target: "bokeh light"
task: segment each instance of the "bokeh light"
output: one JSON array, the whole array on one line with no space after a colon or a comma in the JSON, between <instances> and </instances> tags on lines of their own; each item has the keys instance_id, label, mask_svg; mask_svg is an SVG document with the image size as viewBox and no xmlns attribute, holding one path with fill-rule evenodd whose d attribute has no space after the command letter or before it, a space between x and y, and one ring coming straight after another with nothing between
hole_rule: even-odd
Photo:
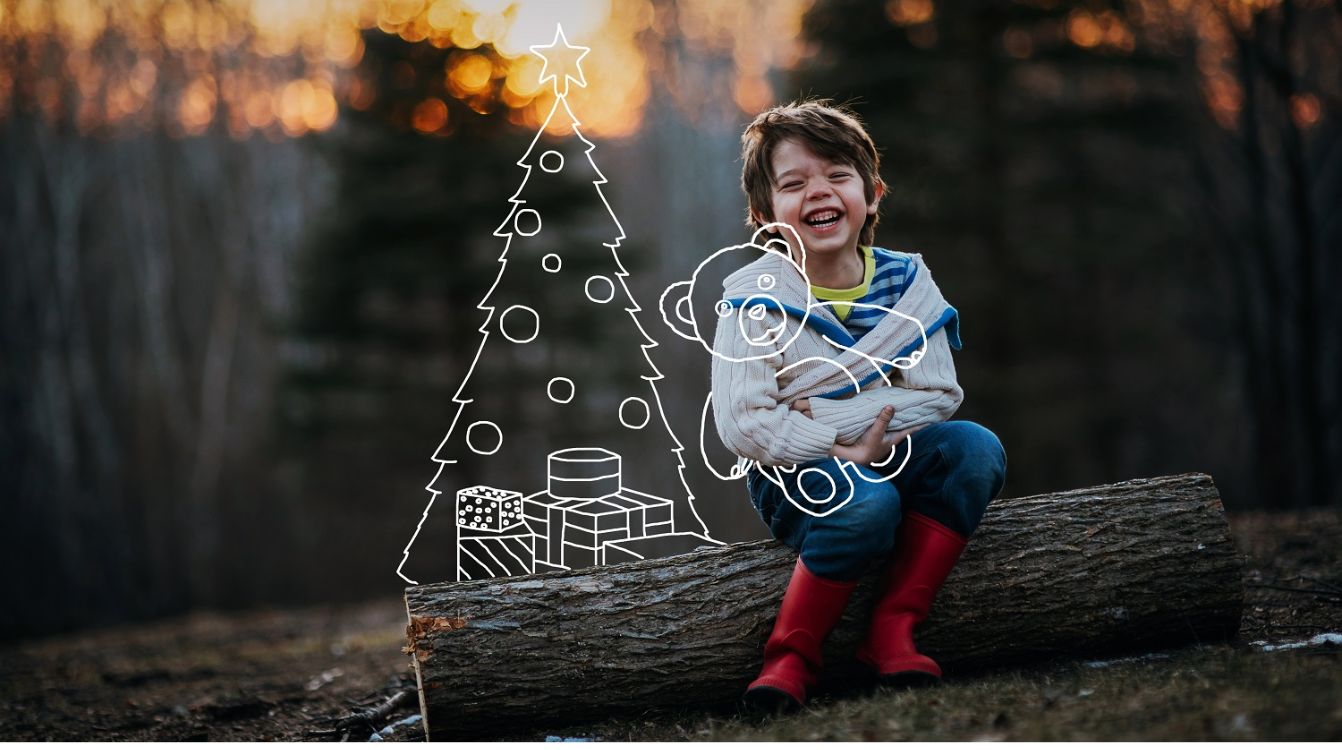
<instances>
[{"instance_id":1,"label":"bokeh light","mask_svg":"<svg viewBox=\"0 0 1342 750\"><path fill-rule=\"evenodd\" d=\"M73 119L82 132L110 135L158 126L176 135L194 136L217 126L242 139L259 130L269 135L297 136L334 126L339 103L365 111L378 96L373 83L355 72L364 52L364 33L395 34L410 42L469 52L489 45L495 54L455 55L443 79L448 92L482 113L502 103L514 122L535 126L552 103L553 94L538 82L540 65L528 47L548 42L561 21L569 38L594 50L583 63L589 86L569 93L588 133L615 138L637 132L652 90L648 50L677 34L697 49L730 54L739 73L727 92L742 109L755 110L772 101L767 72L798 60L793 44L760 44L760 39L794 39L808 0L734 4L689 0L679 3L678 20L662 18L651 0L143 0L0 0L0 117L18 103L52 120ZM419 131L434 120L427 115L411 124ZM684 111L695 112L703 102L695 102Z\"/></svg>"},{"instance_id":2,"label":"bokeh light","mask_svg":"<svg viewBox=\"0 0 1342 750\"><path fill-rule=\"evenodd\" d=\"M664 91L673 106L693 120L719 101L738 112L753 113L775 101L771 75L805 60L800 24L813 0L679 0L675 3L646 0L138 0L0 0L0 118L20 106L50 119L72 121L81 132L113 135L156 126L186 137L220 126L239 139L258 131L277 137L324 131L336 124L340 104L366 111L379 97L374 82L357 75L367 34L384 33L455 52L443 74L444 91L481 113L505 107L512 122L535 127L553 102L553 92L538 83L540 64L528 47L551 41L556 23L562 22L569 40L593 49L582 63L589 85L568 94L588 133L616 138L638 132L653 91ZM1128 13L1077 7L1058 31L1063 42L1104 54L1133 53L1139 33L1145 40L1193 39L1207 103L1220 123L1233 125L1242 98L1232 66L1235 35L1249 28L1257 14L1273 12L1281 0L1136 0ZM935 48L940 33L936 0L886 0L887 22L905 29L911 43L919 48ZM1001 48L1011 58L1028 59L1049 42L1035 29L1011 28L1001 38ZM1325 115L1319 100L1303 96L1291 106L1295 120L1306 127ZM689 59L719 59L731 64L729 77L709 64L695 66Z\"/></svg>"},{"instance_id":3,"label":"bokeh light","mask_svg":"<svg viewBox=\"0 0 1342 750\"><path fill-rule=\"evenodd\" d=\"M435 98L430 98L421 102L416 106L412 115L412 123L414 128L421 133L435 133L439 131L448 123L448 110L446 105L442 100Z\"/></svg>"}]
</instances>

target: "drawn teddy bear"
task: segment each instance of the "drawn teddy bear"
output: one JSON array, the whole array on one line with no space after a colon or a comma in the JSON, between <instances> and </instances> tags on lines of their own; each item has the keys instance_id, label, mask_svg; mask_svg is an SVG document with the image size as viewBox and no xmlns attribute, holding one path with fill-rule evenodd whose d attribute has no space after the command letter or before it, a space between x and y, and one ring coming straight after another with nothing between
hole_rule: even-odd
<instances>
[{"instance_id":1,"label":"drawn teddy bear","mask_svg":"<svg viewBox=\"0 0 1342 750\"><path fill-rule=\"evenodd\" d=\"M805 250L793 227L776 222L759 228L748 243L720 249L701 262L690 279L669 285L659 300L664 322L681 337L700 343L715 360L740 363L767 359L780 364L773 373L779 385L778 400L784 407L801 398L843 398L857 393L880 380L890 386L889 370L913 368L926 352L926 334L918 320L886 307L881 310L914 321L922 334L921 345L888 361L862 352L829 308L832 303L815 301L805 269ZM836 486L828 473L814 466L800 468L824 478L829 490L820 496L794 497L788 486L804 487L808 482L784 483L782 475L799 470L797 466L773 466L742 457L725 474L709 462L704 441L713 398L711 390L704 401L700 425L700 453L705 464L716 477L726 480L742 478L753 467L783 490L786 497L799 509L818 518L840 510L853 497L853 476L871 482L887 480L902 471L903 464L888 470L897 449L866 471L859 471L849 462L834 457L848 486ZM789 350L808 326L833 348L834 356L789 357ZM800 249L800 262L791 256L784 240L763 236L772 231L788 231ZM904 457L911 455L911 436ZM715 282L726 275L721 287ZM733 272L724 274L724 266Z\"/></svg>"}]
</instances>

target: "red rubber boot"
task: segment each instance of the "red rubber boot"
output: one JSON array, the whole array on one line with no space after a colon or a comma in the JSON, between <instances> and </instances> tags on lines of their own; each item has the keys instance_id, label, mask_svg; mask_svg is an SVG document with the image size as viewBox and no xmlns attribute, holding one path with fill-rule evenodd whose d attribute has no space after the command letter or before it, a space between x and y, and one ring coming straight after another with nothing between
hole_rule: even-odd
<instances>
[{"instance_id":1,"label":"red rubber boot","mask_svg":"<svg viewBox=\"0 0 1342 750\"><path fill-rule=\"evenodd\" d=\"M796 710L805 703L807 690L815 684L822 665L821 646L838 621L857 582L840 582L821 578L810 572L798 558L771 634L765 646L763 667L757 679L750 684L743 698L747 710L757 714Z\"/></svg>"},{"instance_id":2,"label":"red rubber boot","mask_svg":"<svg viewBox=\"0 0 1342 750\"><path fill-rule=\"evenodd\" d=\"M913 686L935 683L941 678L941 669L934 660L918 652L913 639L914 628L925 620L935 596L966 546L968 539L923 514L906 513L896 535L896 547L873 612L867 638L858 651L858 659L876 669L881 684L888 686Z\"/></svg>"}]
</instances>

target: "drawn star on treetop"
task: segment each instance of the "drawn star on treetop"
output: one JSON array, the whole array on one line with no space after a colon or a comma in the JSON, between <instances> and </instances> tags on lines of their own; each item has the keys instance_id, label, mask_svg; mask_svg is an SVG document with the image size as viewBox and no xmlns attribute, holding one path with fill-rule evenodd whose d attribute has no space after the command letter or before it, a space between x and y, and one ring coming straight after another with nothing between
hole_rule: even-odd
<instances>
[{"instance_id":1,"label":"drawn star on treetop","mask_svg":"<svg viewBox=\"0 0 1342 750\"><path fill-rule=\"evenodd\" d=\"M586 82L579 62L591 51L588 47L571 45L565 37L561 24L557 24L556 35L549 45L533 45L528 49L544 61L540 79L542 85L548 80L552 80L556 96L566 97L569 80L581 87L586 87Z\"/></svg>"}]
</instances>

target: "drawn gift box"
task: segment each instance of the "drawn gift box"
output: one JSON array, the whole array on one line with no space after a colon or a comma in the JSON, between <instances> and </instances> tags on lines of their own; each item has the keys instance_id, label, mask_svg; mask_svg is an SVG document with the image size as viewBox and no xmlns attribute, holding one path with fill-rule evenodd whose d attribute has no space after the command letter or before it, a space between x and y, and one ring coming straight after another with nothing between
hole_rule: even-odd
<instances>
[{"instance_id":1,"label":"drawn gift box","mask_svg":"<svg viewBox=\"0 0 1342 750\"><path fill-rule=\"evenodd\" d=\"M673 529L672 501L620 486L620 455L598 448L578 448L552 452L548 462L549 474L546 491L533 494L522 501L522 516L528 528L536 537L534 548L536 563L573 569L604 564L604 550L607 543L628 539L672 533Z\"/></svg>"},{"instance_id":2,"label":"drawn gift box","mask_svg":"<svg viewBox=\"0 0 1342 750\"><path fill-rule=\"evenodd\" d=\"M459 528L503 532L522 523L523 501L521 493L482 485L478 485L457 491L456 500L456 524Z\"/></svg>"},{"instance_id":3,"label":"drawn gift box","mask_svg":"<svg viewBox=\"0 0 1342 750\"><path fill-rule=\"evenodd\" d=\"M535 537L522 528L515 533L501 535L493 533L464 529L458 539L457 580L476 580L523 575L535 572L534 551Z\"/></svg>"},{"instance_id":4,"label":"drawn gift box","mask_svg":"<svg viewBox=\"0 0 1342 750\"><path fill-rule=\"evenodd\" d=\"M523 497L519 492L478 485L457 491L456 499L457 553L457 580L471 580L522 575L534 572L534 550L535 538L523 521Z\"/></svg>"},{"instance_id":5,"label":"drawn gift box","mask_svg":"<svg viewBox=\"0 0 1342 750\"><path fill-rule=\"evenodd\" d=\"M547 564L573 568L587 567L601 563L601 549L605 543L629 538L629 509L606 499L585 500L579 499L556 499L544 493L538 493L524 500L524 519L536 539L535 545L536 559Z\"/></svg>"}]
</instances>

